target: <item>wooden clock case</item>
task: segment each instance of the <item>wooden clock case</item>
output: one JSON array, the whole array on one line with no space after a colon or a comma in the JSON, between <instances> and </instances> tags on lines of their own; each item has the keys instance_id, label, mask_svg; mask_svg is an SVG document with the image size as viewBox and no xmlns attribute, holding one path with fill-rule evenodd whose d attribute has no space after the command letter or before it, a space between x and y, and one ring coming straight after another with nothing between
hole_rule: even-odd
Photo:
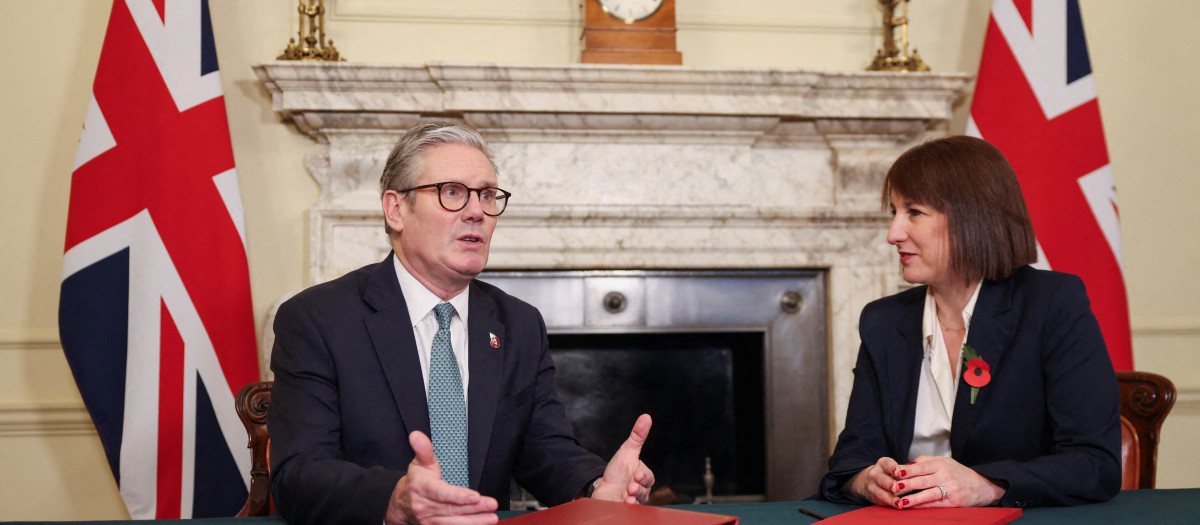
<instances>
[{"instance_id":1,"label":"wooden clock case","mask_svg":"<svg viewBox=\"0 0 1200 525\"><path fill-rule=\"evenodd\" d=\"M649 17L639 20L627 22L606 12L598 0L584 0L585 17L583 33L584 47L581 58L583 63L622 64L682 65L682 54L676 50L675 0L667 0Z\"/></svg>"}]
</instances>

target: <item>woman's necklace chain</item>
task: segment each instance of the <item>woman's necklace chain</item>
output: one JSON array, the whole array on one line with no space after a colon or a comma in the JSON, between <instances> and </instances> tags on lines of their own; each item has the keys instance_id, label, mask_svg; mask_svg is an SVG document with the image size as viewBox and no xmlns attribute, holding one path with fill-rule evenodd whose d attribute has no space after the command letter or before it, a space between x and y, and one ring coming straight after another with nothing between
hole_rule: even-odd
<instances>
[{"instance_id":1,"label":"woman's necklace chain","mask_svg":"<svg viewBox=\"0 0 1200 525\"><path fill-rule=\"evenodd\" d=\"M940 326L945 330L952 332L961 332L965 331L965 323L960 327L955 328L950 326L948 322L947 324L940 316L938 318Z\"/></svg>"}]
</instances>

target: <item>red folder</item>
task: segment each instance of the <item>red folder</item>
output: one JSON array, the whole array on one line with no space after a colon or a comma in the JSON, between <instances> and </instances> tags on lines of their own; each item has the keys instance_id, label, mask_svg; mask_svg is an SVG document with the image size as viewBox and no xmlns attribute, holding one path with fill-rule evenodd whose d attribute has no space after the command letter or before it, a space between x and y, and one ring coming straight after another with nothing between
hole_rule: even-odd
<instances>
[{"instance_id":1,"label":"red folder","mask_svg":"<svg viewBox=\"0 0 1200 525\"><path fill-rule=\"evenodd\" d=\"M629 504L599 500L591 498L583 498L568 503L503 520L506 525L560 525L564 524L581 525L632 525L645 524L668 525L736 525L739 519L735 517L661 507Z\"/></svg>"},{"instance_id":2,"label":"red folder","mask_svg":"<svg viewBox=\"0 0 1200 525\"><path fill-rule=\"evenodd\" d=\"M917 509L898 509L881 506L871 506L842 514L820 521L819 524L844 525L891 523L903 524L910 523L936 523L974 525L1000 525L1008 523L1022 516L1022 510L1018 508L974 507Z\"/></svg>"}]
</instances>

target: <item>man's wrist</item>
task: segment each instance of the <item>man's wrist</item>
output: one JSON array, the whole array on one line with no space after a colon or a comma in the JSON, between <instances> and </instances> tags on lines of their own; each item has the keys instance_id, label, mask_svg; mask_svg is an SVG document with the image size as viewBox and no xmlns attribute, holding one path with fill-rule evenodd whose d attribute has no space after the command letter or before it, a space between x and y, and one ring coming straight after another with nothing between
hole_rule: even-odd
<instances>
[{"instance_id":1,"label":"man's wrist","mask_svg":"<svg viewBox=\"0 0 1200 525\"><path fill-rule=\"evenodd\" d=\"M591 498L602 477L598 477L586 483L582 489L577 493L574 499Z\"/></svg>"}]
</instances>

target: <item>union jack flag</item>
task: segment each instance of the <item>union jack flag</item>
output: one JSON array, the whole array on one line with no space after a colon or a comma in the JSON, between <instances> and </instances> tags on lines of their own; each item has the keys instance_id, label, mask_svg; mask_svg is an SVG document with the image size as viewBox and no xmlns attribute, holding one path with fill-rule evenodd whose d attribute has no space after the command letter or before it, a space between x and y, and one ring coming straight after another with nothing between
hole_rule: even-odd
<instances>
[{"instance_id":1,"label":"union jack flag","mask_svg":"<svg viewBox=\"0 0 1200 525\"><path fill-rule=\"evenodd\" d=\"M967 133L984 139L998 147L1010 161L1020 181L1038 240L1039 266L1079 275L1084 281L1116 370L1132 369L1131 334L1123 268L1117 200L1079 8L1076 0L993 0Z\"/></svg>"},{"instance_id":2,"label":"union jack flag","mask_svg":"<svg viewBox=\"0 0 1200 525\"><path fill-rule=\"evenodd\" d=\"M206 0L114 0L71 180L59 317L62 346L132 518L180 518L234 515L246 499L250 461L244 430L234 408L234 391L258 377L242 207Z\"/></svg>"}]
</instances>

